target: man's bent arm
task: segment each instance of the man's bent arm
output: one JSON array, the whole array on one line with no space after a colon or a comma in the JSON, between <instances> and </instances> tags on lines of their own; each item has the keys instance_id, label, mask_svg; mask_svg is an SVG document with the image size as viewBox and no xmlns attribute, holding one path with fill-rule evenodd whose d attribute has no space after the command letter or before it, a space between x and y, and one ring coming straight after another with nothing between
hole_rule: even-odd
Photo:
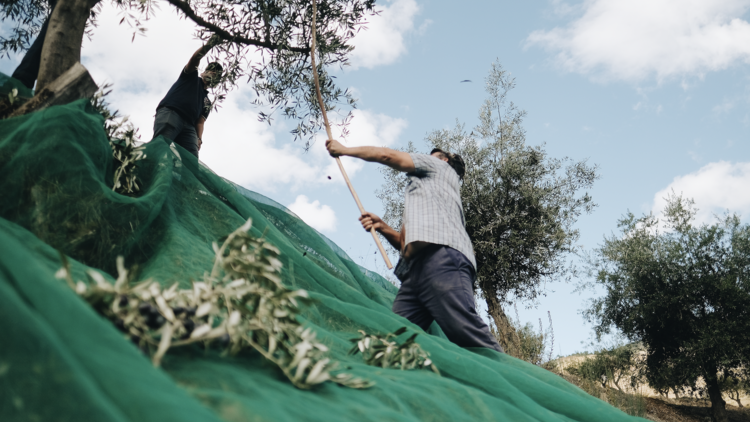
<instances>
[{"instance_id":1,"label":"man's bent arm","mask_svg":"<svg viewBox=\"0 0 750 422\"><path fill-rule=\"evenodd\" d=\"M391 245L396 249L400 251L402 250L402 242L401 233L391 227L384 222L376 215L366 211L359 219L363 227L366 231L370 231L371 228L375 228L376 231L382 234Z\"/></svg>"},{"instance_id":2,"label":"man's bent arm","mask_svg":"<svg viewBox=\"0 0 750 422\"><path fill-rule=\"evenodd\" d=\"M384 223L383 222L384 227L382 227L378 230L376 229L379 233L383 235L386 239L395 249L399 251L402 249L401 238L401 233L392 228Z\"/></svg>"},{"instance_id":3,"label":"man's bent arm","mask_svg":"<svg viewBox=\"0 0 750 422\"><path fill-rule=\"evenodd\" d=\"M199 151L202 143L202 137L204 128L204 124L206 120L205 116L200 116L198 122L197 122L195 127L197 136L198 136L199 141L198 146Z\"/></svg>"},{"instance_id":4,"label":"man's bent arm","mask_svg":"<svg viewBox=\"0 0 750 422\"><path fill-rule=\"evenodd\" d=\"M358 158L370 162L376 162L390 167L403 172L411 172L415 169L413 161L410 155L404 152L382 147L365 146L359 147L346 147L334 140L327 140L326 146L330 154L335 157L343 155Z\"/></svg>"}]
</instances>

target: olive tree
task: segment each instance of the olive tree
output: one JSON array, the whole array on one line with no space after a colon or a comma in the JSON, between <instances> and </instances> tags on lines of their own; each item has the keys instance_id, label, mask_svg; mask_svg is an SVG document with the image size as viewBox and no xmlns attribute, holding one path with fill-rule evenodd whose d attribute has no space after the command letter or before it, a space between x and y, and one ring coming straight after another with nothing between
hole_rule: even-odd
<instances>
[{"instance_id":1,"label":"olive tree","mask_svg":"<svg viewBox=\"0 0 750 422\"><path fill-rule=\"evenodd\" d=\"M616 328L632 341L642 342L646 350L645 375L650 385L659 391L687 389L708 395L712 404L713 419L718 422L728 421L722 394L722 379L733 378L746 379L750 361L750 225L742 224L738 215L727 215L711 225L696 223L694 202L673 194L668 197L662 220L651 214L637 218L629 212L619 222L620 233L605 238L603 243L589 257L588 264L595 284L606 290L604 296L593 300L584 314L595 326L596 334L600 337Z\"/></svg>"},{"instance_id":2,"label":"olive tree","mask_svg":"<svg viewBox=\"0 0 750 422\"><path fill-rule=\"evenodd\" d=\"M226 71L219 92L219 98L242 78L247 78L257 94L257 103L266 105L299 122L293 132L296 137L309 137L320 128L320 111L315 99L310 60L312 0L165 0L196 25L196 36L206 43L214 34L222 40L212 51L212 58L221 62ZM0 37L0 55L27 49L31 41L38 33L44 20L49 19L41 55L41 62L37 82L37 93L80 60L82 40L88 25L95 24L103 0L60 0L52 7L54 0L3 0L0 4L0 21L11 26L9 33ZM355 101L347 90L336 87L325 67L346 65L353 46L348 43L362 27L367 16L374 14L374 0L320 0L317 7L316 26L316 47L320 55L319 70L322 94L331 108L343 103L353 107ZM146 19L156 13L154 0L111 0L123 13L122 21L129 18L136 28L143 28ZM273 113L260 113L261 120L270 121ZM254 51L260 52L260 60L250 61Z\"/></svg>"},{"instance_id":3,"label":"olive tree","mask_svg":"<svg viewBox=\"0 0 750 422\"><path fill-rule=\"evenodd\" d=\"M590 213L596 206L587 192L598 177L596 166L566 158L552 158L543 146L528 146L522 124L526 113L507 98L515 84L515 80L496 62L492 66L485 85L487 97L479 112L479 124L468 134L463 124L457 123L455 129L439 130L428 133L426 141L429 146L460 154L465 161L466 169L461 191L467 231L472 241L477 263L477 287L487 302L489 314L499 332L500 342L506 349L514 337L512 325L503 309L504 305L516 300L531 301L544 294L544 282L567 279L575 270L568 257L575 252L579 232L574 226L583 213ZM385 207L384 220L393 227L400 227L403 208L403 193L407 180L395 172L385 168L386 181L378 194ZM415 146L410 143L406 151L415 152Z\"/></svg>"}]
</instances>

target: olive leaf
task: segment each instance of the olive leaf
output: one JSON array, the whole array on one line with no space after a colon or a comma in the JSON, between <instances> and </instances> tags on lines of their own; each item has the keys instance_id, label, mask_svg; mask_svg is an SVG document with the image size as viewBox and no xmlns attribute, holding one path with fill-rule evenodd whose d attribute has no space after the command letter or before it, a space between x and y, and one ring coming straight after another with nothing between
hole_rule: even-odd
<instances>
[{"instance_id":1,"label":"olive leaf","mask_svg":"<svg viewBox=\"0 0 750 422\"><path fill-rule=\"evenodd\" d=\"M429 368L439 375L439 371L429 358L429 353L423 350L415 340L419 333L412 335L400 345L395 338L408 331L405 326L384 336L369 334L359 329L360 337L349 340L355 344L349 352L350 356L361 353L366 364L386 368L391 368L404 370Z\"/></svg>"},{"instance_id":2,"label":"olive leaf","mask_svg":"<svg viewBox=\"0 0 750 422\"><path fill-rule=\"evenodd\" d=\"M262 238L256 238L249 233L253 221L249 221L229 235L221 246L214 244L215 261L211 274L205 274L203 280L193 282L191 288L181 290L177 282L165 289L160 283L150 279L133 283L134 272L126 270L122 256L117 259L118 278L113 285L97 272L90 269L87 273L90 283L73 282L67 260L63 255L63 267L56 274L101 314L110 320L147 354L151 355L153 364L158 367L170 348L196 343L209 347L218 347L226 354L234 355L243 350L253 349L278 366L296 387L306 389L328 380L352 388L368 388L373 383L346 373L331 374L338 369L338 363L325 356L329 348L317 340L315 331L298 323L299 306L313 303L306 290L290 290L282 284L280 274L282 266L279 250Z\"/></svg>"}]
</instances>

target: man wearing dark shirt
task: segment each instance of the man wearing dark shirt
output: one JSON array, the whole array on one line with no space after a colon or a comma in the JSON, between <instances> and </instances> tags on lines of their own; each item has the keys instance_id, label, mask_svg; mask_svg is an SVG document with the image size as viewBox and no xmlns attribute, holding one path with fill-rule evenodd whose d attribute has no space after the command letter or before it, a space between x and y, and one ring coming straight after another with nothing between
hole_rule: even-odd
<instances>
[{"instance_id":1,"label":"man wearing dark shirt","mask_svg":"<svg viewBox=\"0 0 750 422\"><path fill-rule=\"evenodd\" d=\"M212 106L211 102L208 98L208 88L215 87L221 77L222 67L216 62L210 63L202 74L198 75L198 67L202 58L206 55L211 48L219 42L219 37L213 36L208 43L200 48L193 54L188 63L182 70L179 77L157 107L154 125L154 138L161 135L179 145L197 157L202 143L203 128Z\"/></svg>"}]
</instances>

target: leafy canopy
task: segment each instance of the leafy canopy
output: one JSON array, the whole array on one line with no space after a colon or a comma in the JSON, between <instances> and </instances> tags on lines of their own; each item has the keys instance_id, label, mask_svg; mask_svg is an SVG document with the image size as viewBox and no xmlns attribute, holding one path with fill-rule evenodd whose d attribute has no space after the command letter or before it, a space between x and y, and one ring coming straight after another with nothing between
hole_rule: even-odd
<instances>
[{"instance_id":1,"label":"leafy canopy","mask_svg":"<svg viewBox=\"0 0 750 422\"><path fill-rule=\"evenodd\" d=\"M307 147L311 138L322 126L320 109L316 102L310 59L312 4L311 0L262 0L246 1L224 0L167 0L184 17L196 24L196 36L205 43L215 34L223 41L212 49L208 60L221 62L225 71L219 87L214 91L218 102L245 77L257 95L252 102L261 108L260 120L270 123L275 112L298 121L297 127L292 131L296 139L308 138ZM349 42L363 26L367 15L374 15L374 0L320 0L317 7L316 25L317 29L316 43L322 95L329 110L335 110L338 103L354 108L356 102L349 91L336 86L332 76L323 70L328 67L348 65L348 55L354 48ZM0 22L10 22L11 28L7 34L0 34L0 55L27 50L52 9L47 0L0 0ZM157 13L154 0L111 0L122 12L121 24L126 22L135 28L135 32L145 33L147 19ZM98 25L97 16L103 2L94 0L95 5L90 12L89 28ZM349 112L343 124L352 116ZM75 0L57 0L62 2ZM96 35L88 31L89 36Z\"/></svg>"},{"instance_id":2,"label":"leafy canopy","mask_svg":"<svg viewBox=\"0 0 750 422\"><path fill-rule=\"evenodd\" d=\"M604 296L592 301L584 316L595 325L596 334L600 337L616 328L632 341L642 342L647 351L646 376L652 387L659 389L689 387L695 390L704 390L696 381L703 376L709 396L713 387L718 392L718 379L724 376L734 376L737 371L747 371L750 360L750 226L742 224L738 215L728 215L711 225L694 223L696 210L693 202L671 193L667 200L663 221L651 214L637 218L629 212L619 222L620 233L605 238L604 243L589 256L588 265L596 284L607 292Z\"/></svg>"}]
</instances>

